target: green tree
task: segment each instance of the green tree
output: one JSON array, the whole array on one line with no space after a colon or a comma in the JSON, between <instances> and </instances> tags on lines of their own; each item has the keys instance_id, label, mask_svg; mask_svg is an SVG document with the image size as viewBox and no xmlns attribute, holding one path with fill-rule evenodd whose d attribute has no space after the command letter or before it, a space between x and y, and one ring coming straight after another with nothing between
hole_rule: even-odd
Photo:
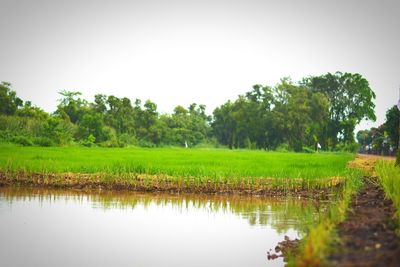
<instances>
[{"instance_id":1,"label":"green tree","mask_svg":"<svg viewBox=\"0 0 400 267\"><path fill-rule=\"evenodd\" d=\"M106 102L109 108L106 112L105 120L107 125L114 128L118 134L126 133L134 136L135 130L135 125L134 110L129 99L125 97L123 98L118 98L114 96L109 96ZM95 108L98 110L105 110L106 106L105 103L100 100L100 97L98 97Z\"/></svg>"},{"instance_id":2,"label":"green tree","mask_svg":"<svg viewBox=\"0 0 400 267\"><path fill-rule=\"evenodd\" d=\"M11 89L11 84L6 82L1 82L0 85L0 114L9 115L13 115L16 113L17 109L23 105L23 101L19 98L16 96L16 92L12 90Z\"/></svg>"},{"instance_id":3,"label":"green tree","mask_svg":"<svg viewBox=\"0 0 400 267\"><path fill-rule=\"evenodd\" d=\"M385 130L388 134L390 140L390 144L396 151L400 148L398 147L399 143L399 131L400 127L399 123L400 117L400 111L398 110L397 106L393 106L393 107L386 111L386 119L384 125Z\"/></svg>"},{"instance_id":4,"label":"green tree","mask_svg":"<svg viewBox=\"0 0 400 267\"><path fill-rule=\"evenodd\" d=\"M236 143L234 142L235 136L236 126L236 122L232 115L233 107L233 102L229 101L217 108L213 112L213 120L211 124L212 126L213 135L217 138L217 141L224 145L228 145L232 149Z\"/></svg>"},{"instance_id":5,"label":"green tree","mask_svg":"<svg viewBox=\"0 0 400 267\"><path fill-rule=\"evenodd\" d=\"M310 112L311 114L310 97L310 92L305 88L297 87L292 84L290 84L288 91L290 95L287 105L288 107L287 122L289 133L288 135L289 139L289 148L290 148L297 152L300 152L305 144L306 143L307 135L310 135L311 129L311 119Z\"/></svg>"},{"instance_id":6,"label":"green tree","mask_svg":"<svg viewBox=\"0 0 400 267\"><path fill-rule=\"evenodd\" d=\"M151 139L154 139L156 135L155 134L156 129L154 128L157 122L158 118L157 105L149 100L146 101L142 110L141 102L138 98L135 102L134 113L135 122L136 134L139 139L144 141L151 142Z\"/></svg>"},{"instance_id":7,"label":"green tree","mask_svg":"<svg viewBox=\"0 0 400 267\"><path fill-rule=\"evenodd\" d=\"M49 116L43 126L39 135L40 136L50 139L54 144L59 145L67 145L71 143L74 135L76 131L76 126L68 120L64 120L53 116Z\"/></svg>"},{"instance_id":8,"label":"green tree","mask_svg":"<svg viewBox=\"0 0 400 267\"><path fill-rule=\"evenodd\" d=\"M310 112L311 112L310 116L311 120L310 133L308 144L310 146L314 145L317 143L321 144L322 149L326 149L328 146L327 142L328 136L327 137L328 130L329 114L329 110L330 104L328 99L326 95L318 92L314 92L311 96L310 105Z\"/></svg>"},{"instance_id":9,"label":"green tree","mask_svg":"<svg viewBox=\"0 0 400 267\"><path fill-rule=\"evenodd\" d=\"M192 132L192 139L191 141L193 145L200 144L198 143L206 142L210 136L211 131L210 126L211 117L206 115L206 106L201 104L199 105L195 103L193 103L188 107L190 122L189 128Z\"/></svg>"},{"instance_id":10,"label":"green tree","mask_svg":"<svg viewBox=\"0 0 400 267\"><path fill-rule=\"evenodd\" d=\"M73 124L77 123L80 118L88 111L88 102L85 100L80 98L81 93L79 92L73 92L64 90L58 93L63 97L58 101L60 102L57 108L56 114L64 118L68 118Z\"/></svg>"},{"instance_id":11,"label":"green tree","mask_svg":"<svg viewBox=\"0 0 400 267\"><path fill-rule=\"evenodd\" d=\"M77 135L78 139L86 139L91 135L95 138L96 142L99 142L106 141L106 137L104 136L103 131L104 123L101 114L97 113L85 113L79 122Z\"/></svg>"},{"instance_id":12,"label":"green tree","mask_svg":"<svg viewBox=\"0 0 400 267\"><path fill-rule=\"evenodd\" d=\"M105 115L108 107L107 106L107 96L103 94L96 94L95 97L94 103L92 104L93 108L97 113L101 113L101 114Z\"/></svg>"},{"instance_id":13,"label":"green tree","mask_svg":"<svg viewBox=\"0 0 400 267\"><path fill-rule=\"evenodd\" d=\"M244 115L246 116L250 116L252 119L247 122L248 132L245 141L248 145L244 145L249 148L267 148L271 142L268 138L268 129L272 129L271 128L270 120L272 115L271 110L274 104L273 88L272 87L259 85L258 84L253 86L252 90L246 93L245 95L248 103L244 105L246 111Z\"/></svg>"},{"instance_id":14,"label":"green tree","mask_svg":"<svg viewBox=\"0 0 400 267\"><path fill-rule=\"evenodd\" d=\"M17 110L15 114L18 116L22 117L26 117L33 118L40 120L44 120L48 119L49 115L49 114L42 110L41 108L33 106L32 105L30 101L26 101L23 106L23 107Z\"/></svg>"},{"instance_id":15,"label":"green tree","mask_svg":"<svg viewBox=\"0 0 400 267\"><path fill-rule=\"evenodd\" d=\"M373 127L374 128L371 128L372 149L372 153L377 154L383 154L384 150L385 142L385 135L384 126L382 125L377 128Z\"/></svg>"},{"instance_id":16,"label":"green tree","mask_svg":"<svg viewBox=\"0 0 400 267\"><path fill-rule=\"evenodd\" d=\"M359 132L358 130L356 137L357 141L361 146L363 151L365 151L368 149L365 147L369 147L371 145L372 141L372 134L370 130L360 130Z\"/></svg>"},{"instance_id":17,"label":"green tree","mask_svg":"<svg viewBox=\"0 0 400 267\"><path fill-rule=\"evenodd\" d=\"M280 83L273 88L268 86L254 85L251 91L247 92L244 96L239 96L235 102L228 102L214 110L214 119L212 123L213 132L218 141L231 147L242 148L251 148L274 149L281 144L288 144L289 148L296 151L301 151L304 146L315 146L318 141L326 139L326 123L329 113L329 102L326 96L322 93L312 91L306 86L293 83L289 78L283 78Z\"/></svg>"},{"instance_id":18,"label":"green tree","mask_svg":"<svg viewBox=\"0 0 400 267\"><path fill-rule=\"evenodd\" d=\"M346 143L350 143L354 141L353 134L355 127L361 120L365 119L375 121L374 104L375 94L371 89L367 80L358 74L336 72L334 75L330 73L320 76L307 78L303 81L312 91L324 93L328 97L330 104L330 118L327 130L331 146L335 147L337 143L341 141Z\"/></svg>"}]
</instances>

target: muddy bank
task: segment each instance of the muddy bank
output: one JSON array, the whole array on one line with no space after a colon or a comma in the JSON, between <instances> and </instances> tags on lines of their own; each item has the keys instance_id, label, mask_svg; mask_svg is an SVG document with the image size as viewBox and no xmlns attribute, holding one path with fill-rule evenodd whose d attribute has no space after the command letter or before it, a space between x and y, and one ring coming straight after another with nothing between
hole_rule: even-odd
<instances>
[{"instance_id":1,"label":"muddy bank","mask_svg":"<svg viewBox=\"0 0 400 267\"><path fill-rule=\"evenodd\" d=\"M384 198L384 190L378 185L379 181L375 178L366 178L364 187L357 195L351 204L347 220L337 226L339 236L341 241L336 252L329 257L329 261L332 266L400 266L400 238L395 234L396 227L394 219L395 210L392 205L391 201Z\"/></svg>"},{"instance_id":2,"label":"muddy bank","mask_svg":"<svg viewBox=\"0 0 400 267\"><path fill-rule=\"evenodd\" d=\"M290 240L289 236L285 236L283 241L279 242L278 243L273 252L271 248L267 253L267 259L270 260L274 260L280 257L284 257L285 263L291 255L295 255L300 252L299 251L300 240L298 239Z\"/></svg>"},{"instance_id":3,"label":"muddy bank","mask_svg":"<svg viewBox=\"0 0 400 267\"><path fill-rule=\"evenodd\" d=\"M103 190L126 191L149 192L184 193L253 195L268 196L290 196L325 200L339 192L342 187L343 179L339 178L327 178L322 181L323 186L310 187L305 180L288 178L284 179L267 178L234 180L233 182L227 180L223 181L207 180L200 181L194 178L179 178L163 175L126 175L122 176L107 174L87 174L67 173L53 174L18 172L8 172L0 171L0 186L6 186L15 185L35 187L73 189L90 191L93 190L99 191Z\"/></svg>"}]
</instances>

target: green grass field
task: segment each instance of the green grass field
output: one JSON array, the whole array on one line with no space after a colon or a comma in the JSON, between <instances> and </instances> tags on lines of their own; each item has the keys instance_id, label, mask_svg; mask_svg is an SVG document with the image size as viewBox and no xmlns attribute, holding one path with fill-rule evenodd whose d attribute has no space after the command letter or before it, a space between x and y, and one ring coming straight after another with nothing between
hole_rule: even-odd
<instances>
[{"instance_id":1,"label":"green grass field","mask_svg":"<svg viewBox=\"0 0 400 267\"><path fill-rule=\"evenodd\" d=\"M246 177L297 178L319 178L343 176L346 174L346 163L355 157L351 154L341 153L318 153L314 154L288 153L242 150L210 149L152 148L105 148L65 147L23 147L6 144L0 144L0 169L13 171L22 170L29 172L42 172L61 173L65 172L82 173L93 173L102 172L115 174L124 173L151 174L161 174L184 177L204 177L215 178Z\"/></svg>"}]
</instances>

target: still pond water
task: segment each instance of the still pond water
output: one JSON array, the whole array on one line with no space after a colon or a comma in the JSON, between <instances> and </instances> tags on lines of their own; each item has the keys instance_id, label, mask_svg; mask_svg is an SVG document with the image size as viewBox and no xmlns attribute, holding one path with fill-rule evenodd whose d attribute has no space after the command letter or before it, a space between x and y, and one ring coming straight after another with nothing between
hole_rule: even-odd
<instances>
[{"instance_id":1,"label":"still pond water","mask_svg":"<svg viewBox=\"0 0 400 267\"><path fill-rule=\"evenodd\" d=\"M267 252L275 247L287 234L291 239L302 237L307 226L319 218L317 207L310 201L295 199L208 196L123 193L106 193L88 194L73 191L34 189L8 187L0 189L0 266L175 266L284 266L282 258L271 261L267 260Z\"/></svg>"}]
</instances>

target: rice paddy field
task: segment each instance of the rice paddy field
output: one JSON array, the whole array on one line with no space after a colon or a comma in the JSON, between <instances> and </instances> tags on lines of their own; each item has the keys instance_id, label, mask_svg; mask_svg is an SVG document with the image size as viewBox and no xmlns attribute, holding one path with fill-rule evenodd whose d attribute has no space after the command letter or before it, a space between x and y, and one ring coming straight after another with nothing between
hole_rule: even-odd
<instances>
[{"instance_id":1,"label":"rice paddy field","mask_svg":"<svg viewBox=\"0 0 400 267\"><path fill-rule=\"evenodd\" d=\"M341 247L338 226L347 221L349 208L354 208L354 199L360 195L361 190L371 190L365 182L365 177L375 176L374 169L379 177L387 198L393 200L399 219L398 178L398 169L393 162L375 162L380 158L363 157L348 153L335 153L331 152L307 153L275 152L256 150L238 150L195 148L146 148L132 147L128 148L74 147L26 147L0 143L0 187L4 188L3 197L10 189L14 198L15 190L57 190L79 189L89 196L112 194L119 199L105 205L114 210L122 203L135 206L135 194L148 194L147 199L157 199L161 194L180 193L167 196L168 199L176 199L186 195L190 198L205 197L205 205L207 212L218 203L212 202L209 193L232 198L220 205L224 207L235 208L233 199L239 197L247 207L255 201L261 205L262 212L254 218L250 216L254 211L247 211L239 214L241 219L249 216L250 229L259 222L267 222L268 227L272 226L275 232L268 234L278 236L271 246L277 243L283 248L287 247L289 254L284 255L286 261L267 262L275 266L322 266L336 259L331 253ZM283 204L282 217L273 225L271 219L275 213L271 213L273 205L266 200L269 196ZM301 227L284 229L291 211L286 204L291 202L300 213L288 221L298 223ZM260 266L264 264L265 254L251 256L246 260L260 259ZM292 237L299 236L301 240L287 240L286 233ZM257 245L253 251L265 249L265 245ZM229 218L229 226L237 225L234 219ZM164 214L165 204L156 213ZM130 197L127 201L120 199L125 194ZM179 221L182 217L182 213L174 214ZM229 215L231 210L227 208L223 216ZM89 199L90 205L99 205ZM175 238L181 235L178 228ZM247 194L252 195L245 199L241 199ZM260 224L261 228L265 230L265 225ZM39 198L46 193L39 193ZM272 259L275 254L268 254ZM29 195L24 191L23 196Z\"/></svg>"},{"instance_id":2,"label":"rice paddy field","mask_svg":"<svg viewBox=\"0 0 400 267\"><path fill-rule=\"evenodd\" d=\"M95 148L73 147L22 147L6 144L0 144L0 170L54 173L109 173L113 174L130 173L156 175L164 175L184 177L206 177L210 179L251 177L256 178L303 178L310 179L345 176L347 172L346 166L348 161L354 158L354 154L344 153L320 153L310 154L243 150L209 149L157 148Z\"/></svg>"},{"instance_id":3,"label":"rice paddy field","mask_svg":"<svg viewBox=\"0 0 400 267\"><path fill-rule=\"evenodd\" d=\"M347 153L317 153L307 154L303 153L275 152L248 150L164 148L143 148L133 147L129 148L73 147L25 147L6 144L0 144L0 185L7 186L48 188L95 189L92 193L106 192L121 189L125 191L198 193L227 193L233 196L245 193L275 197L281 201L293 201L287 196L296 196L294 199L305 215L304 205L297 196L305 196L313 203L315 211L310 213L306 220L301 220L302 216L294 216L292 221L300 222L304 240L298 259L292 258L292 262L309 262L310 258L316 260L314 266L319 264L318 258L325 257L334 225L343 220L348 204L348 199L356 189L353 182L360 181L359 174L348 168L348 162L354 159L355 155ZM281 229L290 211L285 203L283 212L284 216L275 229ZM260 199L264 206L266 216L265 221L271 221L270 205ZM330 200L316 204L311 199L320 199ZM272 263L282 267L283 261ZM335 205L328 205L324 203L335 203ZM317 243L322 245L314 247Z\"/></svg>"}]
</instances>

